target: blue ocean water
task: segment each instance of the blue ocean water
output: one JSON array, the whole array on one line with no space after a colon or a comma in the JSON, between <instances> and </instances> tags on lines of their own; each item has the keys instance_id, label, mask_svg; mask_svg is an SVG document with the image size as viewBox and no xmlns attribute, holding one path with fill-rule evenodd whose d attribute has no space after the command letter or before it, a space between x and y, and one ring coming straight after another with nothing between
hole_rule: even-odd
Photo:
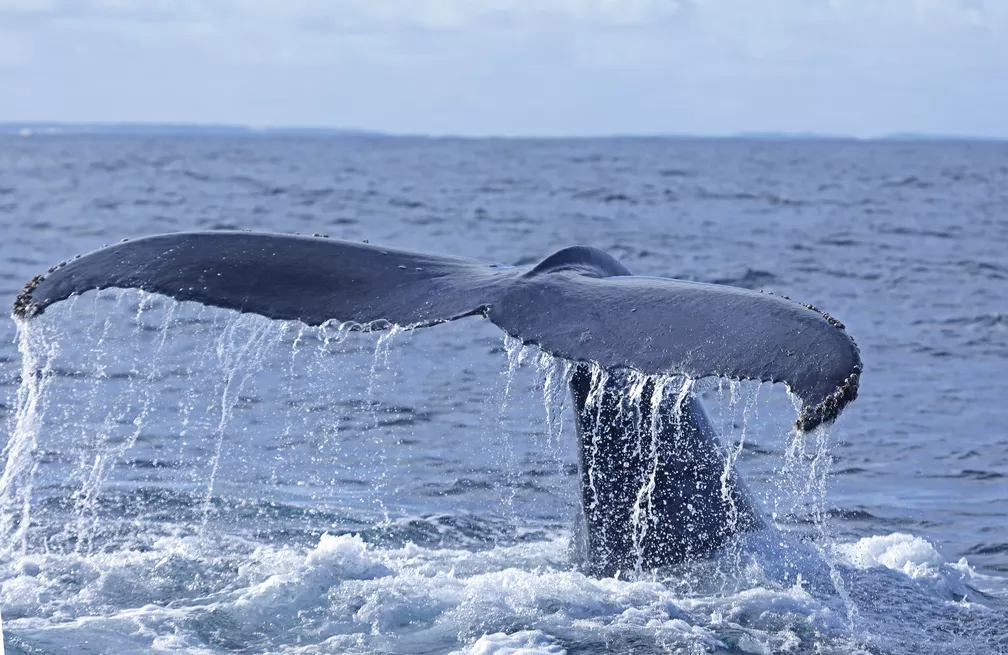
<instances>
[{"instance_id":1,"label":"blue ocean water","mask_svg":"<svg viewBox=\"0 0 1008 655\"><path fill-rule=\"evenodd\" d=\"M789 432L795 412L783 388L706 380L706 400L730 453L779 531L714 561L674 571L598 581L578 573L569 548L578 485L572 431L562 392L562 365L514 343L478 318L419 331L352 334L260 319L129 292L91 293L53 308L20 331L12 320L0 326L0 407L7 416L1 495L0 607L8 652L562 653L631 652L1008 653L1008 403L1008 145L996 143L696 140L473 140L390 138L45 137L0 139L0 296L12 300L25 282L54 263L122 238L176 230L238 228L332 236L513 264L533 262L566 245L584 242L610 251L636 273L764 289L809 302L840 318L860 346L865 366L860 395L832 429L801 438Z\"/></svg>"}]
</instances>

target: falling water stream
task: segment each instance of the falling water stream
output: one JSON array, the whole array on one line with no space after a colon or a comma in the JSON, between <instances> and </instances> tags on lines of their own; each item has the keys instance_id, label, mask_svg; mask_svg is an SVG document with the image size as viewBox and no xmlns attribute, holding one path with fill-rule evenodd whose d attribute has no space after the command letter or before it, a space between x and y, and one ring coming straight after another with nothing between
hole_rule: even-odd
<instances>
[{"instance_id":1,"label":"falling water stream","mask_svg":"<svg viewBox=\"0 0 1008 655\"><path fill-rule=\"evenodd\" d=\"M33 482L38 463L38 438L41 427L43 409L41 405L52 375L51 366L57 352L55 341L51 340L44 329L31 330L26 322L20 320L17 327L18 349L22 357L21 384L18 390L13 430L4 451L7 459L0 481L0 506L2 510L0 517L0 534L8 535L7 550L12 551L18 544L23 554L27 549L27 535L30 519Z\"/></svg>"},{"instance_id":2,"label":"falling water stream","mask_svg":"<svg viewBox=\"0 0 1008 655\"><path fill-rule=\"evenodd\" d=\"M579 572L576 544L577 482L568 388L574 367L531 346L476 338L476 359L419 331L329 323L318 328L181 304L133 292L103 292L16 327L23 367L0 486L4 548L3 612L13 643L65 645L83 630L117 638L124 649L284 650L288 652L580 652L603 647L675 652L885 652L893 644L873 613L859 612L859 602L891 580L869 572L893 557L934 580L936 604L969 603L969 566L940 564L915 538L840 544L831 536L827 508L830 430L800 435L789 432L791 401L766 385L629 374L629 391L618 408L637 420L638 452L646 454L630 524L638 568L616 579L590 579ZM751 474L756 494L777 526L731 546L722 556L668 574L643 569L643 543L650 530L662 529L651 520L663 422L680 420L679 408L692 393L703 396L722 435L725 466L719 482L726 500L731 469ZM425 411L425 384L443 384L446 378L459 383L445 410ZM586 408L596 410L608 373L593 365ZM754 472L750 452L775 450L776 464ZM587 481L596 484L598 452L589 452ZM82 333L65 327L91 311ZM478 370L496 361L500 375ZM943 643L960 644L954 631ZM466 424L469 413L483 425Z\"/></svg>"}]
</instances>

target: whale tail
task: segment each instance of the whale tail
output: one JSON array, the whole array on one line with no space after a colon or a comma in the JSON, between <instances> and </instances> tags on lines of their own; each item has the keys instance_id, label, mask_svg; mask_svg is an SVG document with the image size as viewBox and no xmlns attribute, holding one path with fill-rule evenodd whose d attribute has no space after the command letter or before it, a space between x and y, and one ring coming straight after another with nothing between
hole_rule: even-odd
<instances>
[{"instance_id":1,"label":"whale tail","mask_svg":"<svg viewBox=\"0 0 1008 655\"><path fill-rule=\"evenodd\" d=\"M468 316L482 315L517 339L568 360L595 363L608 370L631 369L652 375L680 374L693 378L713 376L784 383L803 403L796 427L802 432L834 419L856 397L862 362L856 345L839 322L812 307L767 294L730 287L677 280L634 276L613 257L595 248L578 246L558 251L533 267L515 267L316 237L223 231L164 234L116 244L50 268L48 273L32 280L14 302L14 316L28 318L73 295L105 288L134 288L186 301L315 325L331 320L356 323L366 330L389 325L428 326Z\"/></svg>"}]
</instances>

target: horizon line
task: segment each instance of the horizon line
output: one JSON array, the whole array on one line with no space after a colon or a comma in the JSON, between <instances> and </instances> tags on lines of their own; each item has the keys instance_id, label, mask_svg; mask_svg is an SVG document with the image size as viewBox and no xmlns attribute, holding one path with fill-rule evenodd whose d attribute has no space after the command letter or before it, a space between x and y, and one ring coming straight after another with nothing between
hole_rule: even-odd
<instances>
[{"instance_id":1,"label":"horizon line","mask_svg":"<svg viewBox=\"0 0 1008 655\"><path fill-rule=\"evenodd\" d=\"M444 133L401 133L379 130L313 125L304 126L201 122L117 121L88 122L81 121L0 121L0 135L11 136L110 135L135 136L327 136L389 138L444 139L555 140L632 139L730 140L857 141L950 141L1001 142L1008 141L1008 136L905 131L865 136L809 131L747 130L729 133L630 133L586 134L523 134L509 135L492 133L476 135Z\"/></svg>"}]
</instances>

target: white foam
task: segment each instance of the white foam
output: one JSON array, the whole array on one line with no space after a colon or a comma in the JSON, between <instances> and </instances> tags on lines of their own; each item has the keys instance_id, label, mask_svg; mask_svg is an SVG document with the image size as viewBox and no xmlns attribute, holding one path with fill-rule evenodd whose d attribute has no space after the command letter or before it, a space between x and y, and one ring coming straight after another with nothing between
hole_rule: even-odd
<instances>
[{"instance_id":1,"label":"white foam","mask_svg":"<svg viewBox=\"0 0 1008 655\"><path fill-rule=\"evenodd\" d=\"M848 544L839 544L834 548L842 561L857 568L864 569L879 566L902 572L911 578L928 577L936 577L943 560L937 550L925 539L904 533L895 533L888 535L863 538L856 542Z\"/></svg>"},{"instance_id":2,"label":"white foam","mask_svg":"<svg viewBox=\"0 0 1008 655\"><path fill-rule=\"evenodd\" d=\"M926 588L930 590L931 598L937 601L941 599L965 606L970 605L968 598L974 597L973 589L982 587L981 580L964 557L954 563L946 562L932 544L925 539L904 533L894 533L889 535L868 537L853 543L834 545L834 551L840 561L861 570L867 570L880 567L903 574L914 586L915 593Z\"/></svg>"},{"instance_id":3,"label":"white foam","mask_svg":"<svg viewBox=\"0 0 1008 655\"><path fill-rule=\"evenodd\" d=\"M719 649L755 653L843 650L853 643L842 601L818 592L802 578L785 585L748 573L738 589L683 591L677 579L595 579L574 570L565 558L568 537L480 551L426 548L410 544L397 548L381 548L355 535L324 535L311 547L281 546L245 541L234 536L163 536L111 554L29 554L9 563L2 572L0 595L7 632L39 648L57 651L88 637L125 651L214 652L228 648L290 653L447 652L502 655L561 654L572 643L585 650L636 648L694 653ZM857 571L884 586L892 583L870 571L880 565L919 578L932 569L941 581L956 578L955 565L943 564L931 544L905 534L870 538L840 547ZM920 584L908 577L906 583L922 591L914 602L935 602L933 611L941 611L948 596L934 595L935 583Z\"/></svg>"},{"instance_id":4,"label":"white foam","mask_svg":"<svg viewBox=\"0 0 1008 655\"><path fill-rule=\"evenodd\" d=\"M391 575L391 571L380 562L378 556L370 550L359 536L336 536L324 534L315 548L286 572L273 574L262 582L254 585L240 595L235 604L240 608L269 608L283 606L300 608L317 599L320 591L328 590L343 581L371 579Z\"/></svg>"},{"instance_id":5,"label":"white foam","mask_svg":"<svg viewBox=\"0 0 1008 655\"><path fill-rule=\"evenodd\" d=\"M455 651L459 655L566 655L566 651L550 637L541 631L532 630L530 631L521 631L511 634L500 632L481 636L475 643L463 650Z\"/></svg>"}]
</instances>

